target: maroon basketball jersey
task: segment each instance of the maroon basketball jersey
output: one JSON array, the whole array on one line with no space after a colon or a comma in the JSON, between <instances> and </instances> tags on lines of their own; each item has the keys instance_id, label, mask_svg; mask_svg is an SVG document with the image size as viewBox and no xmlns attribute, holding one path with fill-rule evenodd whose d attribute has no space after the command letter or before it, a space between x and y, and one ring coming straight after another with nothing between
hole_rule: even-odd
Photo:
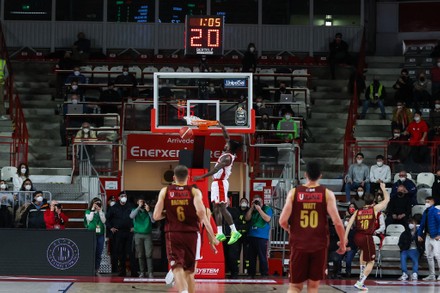
<instances>
[{"instance_id":1,"label":"maroon basketball jersey","mask_svg":"<svg viewBox=\"0 0 440 293\"><path fill-rule=\"evenodd\" d=\"M192 192L191 191L193 187L187 185L181 186L172 184L168 187L164 203L164 208L166 211L166 215L165 232L188 232L199 231L198 216L194 205Z\"/></svg>"},{"instance_id":2,"label":"maroon basketball jersey","mask_svg":"<svg viewBox=\"0 0 440 293\"><path fill-rule=\"evenodd\" d=\"M292 212L289 220L290 224L290 242L293 249L300 249L306 251L314 251L329 247L328 246L329 240L329 231L327 215L326 189L324 186L308 187L300 185L302 186L297 186L293 198L293 203Z\"/></svg>"},{"instance_id":3,"label":"maroon basketball jersey","mask_svg":"<svg viewBox=\"0 0 440 293\"><path fill-rule=\"evenodd\" d=\"M375 224L376 220L376 216L373 207L365 207L362 209L358 210L355 221L356 232L359 233L372 235L376 229Z\"/></svg>"}]
</instances>

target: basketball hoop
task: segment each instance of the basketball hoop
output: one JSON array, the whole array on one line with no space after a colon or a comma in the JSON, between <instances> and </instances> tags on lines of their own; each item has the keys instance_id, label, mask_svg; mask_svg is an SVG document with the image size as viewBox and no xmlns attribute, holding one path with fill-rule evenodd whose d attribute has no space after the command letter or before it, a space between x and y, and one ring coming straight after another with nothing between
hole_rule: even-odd
<instances>
[{"instance_id":1,"label":"basketball hoop","mask_svg":"<svg viewBox=\"0 0 440 293\"><path fill-rule=\"evenodd\" d=\"M196 126L201 130L207 130L209 126L214 126L218 125L218 121L212 120L205 120L193 115L189 115L191 116L185 116L184 118L186 121L188 126L189 125Z\"/></svg>"}]
</instances>

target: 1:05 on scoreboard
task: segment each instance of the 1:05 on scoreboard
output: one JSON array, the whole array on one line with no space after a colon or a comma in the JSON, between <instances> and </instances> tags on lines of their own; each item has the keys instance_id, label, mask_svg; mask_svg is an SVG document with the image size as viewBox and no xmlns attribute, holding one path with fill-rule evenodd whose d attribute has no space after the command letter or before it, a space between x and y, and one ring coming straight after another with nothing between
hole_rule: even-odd
<instances>
[{"instance_id":1,"label":"1:05 on scoreboard","mask_svg":"<svg viewBox=\"0 0 440 293\"><path fill-rule=\"evenodd\" d=\"M224 16L186 16L185 29L185 55L223 55L223 36Z\"/></svg>"}]
</instances>

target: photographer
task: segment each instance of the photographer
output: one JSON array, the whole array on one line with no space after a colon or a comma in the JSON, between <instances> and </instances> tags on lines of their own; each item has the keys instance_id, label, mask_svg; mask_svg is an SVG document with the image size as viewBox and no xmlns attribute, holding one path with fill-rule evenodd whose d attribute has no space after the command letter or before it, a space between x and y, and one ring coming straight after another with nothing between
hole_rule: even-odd
<instances>
[{"instance_id":1,"label":"photographer","mask_svg":"<svg viewBox=\"0 0 440 293\"><path fill-rule=\"evenodd\" d=\"M153 218L153 213L149 205L141 197L137 201L138 207L132 210L130 214L130 218L133 219L134 231L134 239L136 255L139 261L140 274L139 277L142 278L146 277L146 264L148 271L148 277L153 279L153 262L152 255L153 251L152 230L152 224L155 222Z\"/></svg>"},{"instance_id":2,"label":"photographer","mask_svg":"<svg viewBox=\"0 0 440 293\"><path fill-rule=\"evenodd\" d=\"M58 201L52 200L50 204L50 209L47 209L44 214L44 220L46 225L46 229L48 230L55 229L65 229L65 225L68 221L68 217L62 212L62 205L57 202Z\"/></svg>"},{"instance_id":3,"label":"photographer","mask_svg":"<svg viewBox=\"0 0 440 293\"><path fill-rule=\"evenodd\" d=\"M96 239L95 262L95 271L97 275L100 267L104 245L104 241L105 227L104 225L106 221L106 217L102 209L102 202L100 198L94 197L90 203L89 208L85 212L85 217L84 221L85 227L89 230L96 232Z\"/></svg>"},{"instance_id":4,"label":"photographer","mask_svg":"<svg viewBox=\"0 0 440 293\"><path fill-rule=\"evenodd\" d=\"M270 221L273 213L272 208L264 204L260 196L256 195L246 215L245 219L250 222L251 227L248 233L249 249L248 257L250 262L248 272L251 278L255 278L256 272L256 260L258 255L259 260L261 276L268 276L268 269L267 252L270 229Z\"/></svg>"}]
</instances>

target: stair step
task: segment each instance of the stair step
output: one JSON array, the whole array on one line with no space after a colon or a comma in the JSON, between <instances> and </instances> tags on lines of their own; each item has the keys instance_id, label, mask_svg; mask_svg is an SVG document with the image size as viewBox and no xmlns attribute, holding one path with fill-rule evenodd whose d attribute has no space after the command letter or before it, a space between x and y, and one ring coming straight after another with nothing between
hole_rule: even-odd
<instances>
[{"instance_id":1,"label":"stair step","mask_svg":"<svg viewBox=\"0 0 440 293\"><path fill-rule=\"evenodd\" d=\"M319 120L324 121L328 119L337 120L344 120L345 122L343 123L346 123L346 119L347 119L348 115L347 113L318 113L313 111L313 106L312 109L312 117L306 121L308 125L310 121Z\"/></svg>"},{"instance_id":2,"label":"stair step","mask_svg":"<svg viewBox=\"0 0 440 293\"><path fill-rule=\"evenodd\" d=\"M52 95L50 94L43 94L31 93L25 92L27 93L20 93L20 99L22 102L29 101L38 101L42 102L47 101L51 101L52 99Z\"/></svg>"}]
</instances>

